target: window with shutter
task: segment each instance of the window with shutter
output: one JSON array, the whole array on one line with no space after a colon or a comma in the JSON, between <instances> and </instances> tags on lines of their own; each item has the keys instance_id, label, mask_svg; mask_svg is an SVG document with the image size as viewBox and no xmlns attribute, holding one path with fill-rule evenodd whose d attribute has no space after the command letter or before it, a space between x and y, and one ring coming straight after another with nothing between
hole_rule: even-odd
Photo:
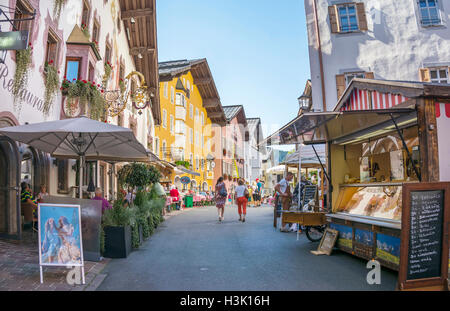
<instances>
[{"instance_id":1,"label":"window with shutter","mask_svg":"<svg viewBox=\"0 0 450 311\"><path fill-rule=\"evenodd\" d=\"M421 68L420 70L419 68L419 72L420 80L423 82L429 82L431 81L430 74L430 70L427 68Z\"/></svg>"},{"instance_id":2,"label":"window with shutter","mask_svg":"<svg viewBox=\"0 0 450 311\"><path fill-rule=\"evenodd\" d=\"M337 96L339 99L344 92L346 88L346 78L345 74L340 74L342 75L336 75L336 82L337 92Z\"/></svg>"},{"instance_id":3,"label":"window with shutter","mask_svg":"<svg viewBox=\"0 0 450 311\"><path fill-rule=\"evenodd\" d=\"M367 20L367 16L366 16L364 3L358 3L356 4L359 27L359 30L362 31L367 31L368 29Z\"/></svg>"},{"instance_id":4,"label":"window with shutter","mask_svg":"<svg viewBox=\"0 0 450 311\"><path fill-rule=\"evenodd\" d=\"M331 28L331 32L334 33L339 33L338 14L336 5L334 5L328 7L329 13L330 22Z\"/></svg>"}]
</instances>

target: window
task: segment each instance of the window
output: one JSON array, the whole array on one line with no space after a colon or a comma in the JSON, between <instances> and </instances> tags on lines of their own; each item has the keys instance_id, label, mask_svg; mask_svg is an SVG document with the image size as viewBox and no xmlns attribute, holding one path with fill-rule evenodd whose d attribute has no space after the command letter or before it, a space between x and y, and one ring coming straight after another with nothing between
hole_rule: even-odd
<instances>
[{"instance_id":1,"label":"window","mask_svg":"<svg viewBox=\"0 0 450 311\"><path fill-rule=\"evenodd\" d=\"M166 142L167 141L163 140L162 145L162 155L163 159L165 159L167 155L166 151L167 152L166 148L167 144L166 146Z\"/></svg>"},{"instance_id":2,"label":"window","mask_svg":"<svg viewBox=\"0 0 450 311\"><path fill-rule=\"evenodd\" d=\"M170 100L173 105L174 103L174 88L175 87L171 86L171 91Z\"/></svg>"},{"instance_id":3,"label":"window","mask_svg":"<svg viewBox=\"0 0 450 311\"><path fill-rule=\"evenodd\" d=\"M157 137L155 137L155 151L154 151L157 156L160 157L159 142L159 138Z\"/></svg>"},{"instance_id":4,"label":"window","mask_svg":"<svg viewBox=\"0 0 450 311\"><path fill-rule=\"evenodd\" d=\"M368 29L367 20L364 3L359 2L357 3L351 3L341 4L329 6L329 14L331 29L331 33L344 33L360 31L367 31Z\"/></svg>"},{"instance_id":5,"label":"window","mask_svg":"<svg viewBox=\"0 0 450 311\"><path fill-rule=\"evenodd\" d=\"M67 57L66 60L66 76L67 80L71 82L74 80L78 80L79 78L80 70L81 58L73 58Z\"/></svg>"},{"instance_id":6,"label":"window","mask_svg":"<svg viewBox=\"0 0 450 311\"><path fill-rule=\"evenodd\" d=\"M93 25L92 36L92 40L98 43L99 42L100 32L100 28L99 24L97 20L95 20Z\"/></svg>"},{"instance_id":7,"label":"window","mask_svg":"<svg viewBox=\"0 0 450 311\"><path fill-rule=\"evenodd\" d=\"M173 135L174 131L175 124L174 120L174 117L171 113L170 118L170 131Z\"/></svg>"},{"instance_id":8,"label":"window","mask_svg":"<svg viewBox=\"0 0 450 311\"><path fill-rule=\"evenodd\" d=\"M198 146L199 146L199 135L198 131L195 131L195 145Z\"/></svg>"},{"instance_id":9,"label":"window","mask_svg":"<svg viewBox=\"0 0 450 311\"><path fill-rule=\"evenodd\" d=\"M111 48L109 44L109 43L106 42L105 55L105 59L104 61L105 63L110 62L111 64Z\"/></svg>"},{"instance_id":10,"label":"window","mask_svg":"<svg viewBox=\"0 0 450 311\"><path fill-rule=\"evenodd\" d=\"M354 78L359 78L374 79L374 73L372 72L366 72L360 71L362 72L347 72L343 74L337 75L336 76L336 83L338 100L345 91L347 87L351 82Z\"/></svg>"},{"instance_id":11,"label":"window","mask_svg":"<svg viewBox=\"0 0 450 311\"><path fill-rule=\"evenodd\" d=\"M119 79L121 79L123 81L125 78L125 65L121 62L119 70Z\"/></svg>"},{"instance_id":12,"label":"window","mask_svg":"<svg viewBox=\"0 0 450 311\"><path fill-rule=\"evenodd\" d=\"M346 4L344 5L338 6L339 19L340 25L340 31L344 32L357 31L358 29L357 17L356 13L356 9L355 5L351 4Z\"/></svg>"},{"instance_id":13,"label":"window","mask_svg":"<svg viewBox=\"0 0 450 311\"><path fill-rule=\"evenodd\" d=\"M176 96L176 105L179 106L186 107L186 103L185 96L183 94L179 93L177 93Z\"/></svg>"},{"instance_id":14,"label":"window","mask_svg":"<svg viewBox=\"0 0 450 311\"><path fill-rule=\"evenodd\" d=\"M431 82L436 83L450 83L449 76L449 68L447 67L443 67L441 68L430 68L430 78Z\"/></svg>"},{"instance_id":15,"label":"window","mask_svg":"<svg viewBox=\"0 0 450 311\"><path fill-rule=\"evenodd\" d=\"M194 108L193 104L190 104L190 108L189 113L190 118L193 119L194 117Z\"/></svg>"},{"instance_id":16,"label":"window","mask_svg":"<svg viewBox=\"0 0 450 311\"><path fill-rule=\"evenodd\" d=\"M164 93L164 97L167 98L168 98L168 82L164 82L164 89L163 87Z\"/></svg>"},{"instance_id":17,"label":"window","mask_svg":"<svg viewBox=\"0 0 450 311\"><path fill-rule=\"evenodd\" d=\"M186 83L188 83L186 85L186 89L189 90L190 90L190 83L188 79Z\"/></svg>"},{"instance_id":18,"label":"window","mask_svg":"<svg viewBox=\"0 0 450 311\"><path fill-rule=\"evenodd\" d=\"M176 134L183 134L184 136L185 132L185 123L181 120L176 120L175 123L175 130Z\"/></svg>"},{"instance_id":19,"label":"window","mask_svg":"<svg viewBox=\"0 0 450 311\"><path fill-rule=\"evenodd\" d=\"M199 158L200 157L196 156L196 170L199 170L200 169L200 165Z\"/></svg>"},{"instance_id":20,"label":"window","mask_svg":"<svg viewBox=\"0 0 450 311\"><path fill-rule=\"evenodd\" d=\"M190 142L192 145L194 142L194 136L193 129L191 128L189 128Z\"/></svg>"},{"instance_id":21,"label":"window","mask_svg":"<svg viewBox=\"0 0 450 311\"><path fill-rule=\"evenodd\" d=\"M193 160L193 155L191 152L190 157L189 163L190 161L190 166L193 167L193 163L194 165Z\"/></svg>"},{"instance_id":22,"label":"window","mask_svg":"<svg viewBox=\"0 0 450 311\"><path fill-rule=\"evenodd\" d=\"M427 26L440 25L441 23L441 19L438 5L438 0L419 0L418 3L420 14L421 19L421 23L423 26Z\"/></svg>"},{"instance_id":23,"label":"window","mask_svg":"<svg viewBox=\"0 0 450 311\"><path fill-rule=\"evenodd\" d=\"M82 22L81 20L82 24L83 24L87 26L89 25L90 12L90 8L86 2L87 1L83 1Z\"/></svg>"},{"instance_id":24,"label":"window","mask_svg":"<svg viewBox=\"0 0 450 311\"><path fill-rule=\"evenodd\" d=\"M199 120L199 110L197 107L195 110L195 121L198 122Z\"/></svg>"},{"instance_id":25,"label":"window","mask_svg":"<svg viewBox=\"0 0 450 311\"><path fill-rule=\"evenodd\" d=\"M205 113L201 112L201 125L204 126L205 124L204 114Z\"/></svg>"},{"instance_id":26,"label":"window","mask_svg":"<svg viewBox=\"0 0 450 311\"><path fill-rule=\"evenodd\" d=\"M68 160L57 160L58 176L58 185L57 192L59 193L63 192L63 193L68 191Z\"/></svg>"},{"instance_id":27,"label":"window","mask_svg":"<svg viewBox=\"0 0 450 311\"><path fill-rule=\"evenodd\" d=\"M30 34L30 36L33 28L33 20L22 20L32 17L32 14L34 10L32 6L27 3L27 2L22 0L18 0L16 4L16 6L14 14L14 25L17 30L28 30Z\"/></svg>"},{"instance_id":28,"label":"window","mask_svg":"<svg viewBox=\"0 0 450 311\"><path fill-rule=\"evenodd\" d=\"M49 29L48 33L46 49L46 55L45 62L49 63L52 59L55 64L55 66L57 65L58 47L58 40L56 35Z\"/></svg>"},{"instance_id":29,"label":"window","mask_svg":"<svg viewBox=\"0 0 450 311\"><path fill-rule=\"evenodd\" d=\"M167 128L167 110L163 109L162 122L162 124L163 128Z\"/></svg>"}]
</instances>

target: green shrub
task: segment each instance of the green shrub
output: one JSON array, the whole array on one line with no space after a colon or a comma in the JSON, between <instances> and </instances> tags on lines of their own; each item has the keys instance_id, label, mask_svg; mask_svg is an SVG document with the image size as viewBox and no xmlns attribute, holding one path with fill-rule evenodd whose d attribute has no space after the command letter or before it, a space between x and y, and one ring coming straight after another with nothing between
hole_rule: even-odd
<instances>
[{"instance_id":1,"label":"green shrub","mask_svg":"<svg viewBox=\"0 0 450 311\"><path fill-rule=\"evenodd\" d=\"M131 227L132 231L131 233L132 239L132 247L136 249L139 248L140 244L139 229L138 223L137 222Z\"/></svg>"},{"instance_id":2,"label":"green shrub","mask_svg":"<svg viewBox=\"0 0 450 311\"><path fill-rule=\"evenodd\" d=\"M113 226L118 227L132 225L134 216L132 209L126 208L123 205L123 199L119 196L118 200L114 203L112 209L105 210L105 212L103 215L103 222L104 226Z\"/></svg>"}]
</instances>

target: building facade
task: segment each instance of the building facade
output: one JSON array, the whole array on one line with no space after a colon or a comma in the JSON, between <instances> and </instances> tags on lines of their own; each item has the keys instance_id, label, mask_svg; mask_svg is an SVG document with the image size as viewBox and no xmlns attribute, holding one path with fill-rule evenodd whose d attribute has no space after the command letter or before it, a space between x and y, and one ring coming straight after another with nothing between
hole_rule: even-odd
<instances>
[{"instance_id":1,"label":"building facade","mask_svg":"<svg viewBox=\"0 0 450 311\"><path fill-rule=\"evenodd\" d=\"M249 138L247 120L245 114L244 107L240 105L235 105L233 106L223 106L224 113L227 121L225 125L220 127L218 126L213 127L214 145L214 159L215 165L214 172L217 177L223 176L224 178L225 184L229 192L232 192L237 184L237 180L240 178L245 178L245 142L248 142Z\"/></svg>"},{"instance_id":2,"label":"building facade","mask_svg":"<svg viewBox=\"0 0 450 311\"><path fill-rule=\"evenodd\" d=\"M262 159L265 152L265 148L259 147L258 148L258 144L262 142L263 136L261 122L261 118L247 118L248 130L249 136L249 140L244 142L244 148L245 152L244 161L244 175L246 180L251 183L255 182L257 179L262 179Z\"/></svg>"},{"instance_id":3,"label":"building facade","mask_svg":"<svg viewBox=\"0 0 450 311\"><path fill-rule=\"evenodd\" d=\"M0 88L0 127L11 126L70 118L85 115L98 120L131 128L139 141L145 146L151 146L154 124L159 122L159 99L155 95L158 89L157 63L153 60L157 52L156 37L155 0L133 7L130 1L99 1L77 0L61 4L59 19L54 10L54 1L24 0L1 1L2 17L12 22L2 22L2 31L28 31L28 50L3 52L0 70L3 87ZM21 232L20 223L19 185L21 181L28 180L34 191L38 193L40 185L46 185L50 196L66 196L76 193L76 162L72 160L59 160L28 146L14 142L2 137L0 141L0 235L19 237ZM87 188L89 181L102 188L106 196L111 199L115 194L115 177L112 165L105 162L86 162L85 172L89 172L83 180L83 187ZM142 109L134 106L131 100L120 105L114 98L124 81L129 81L129 87L136 90L144 81L134 76L127 80L128 73L141 71L148 87L151 105ZM66 86L77 81L96 89L97 98L109 99L96 106L90 101L84 105L78 98L69 98ZM135 35L136 28L150 25L144 45ZM137 21L132 18L138 10L142 16ZM52 84L47 83L51 74L56 82Z\"/></svg>"},{"instance_id":4,"label":"building facade","mask_svg":"<svg viewBox=\"0 0 450 311\"><path fill-rule=\"evenodd\" d=\"M200 176L174 170L167 180L181 189L186 187L193 190L212 191L215 177L212 162L212 129L216 122L223 123L224 117L219 98L206 59L201 60L184 60L163 62L159 64L160 84L160 99L162 116L160 125L156 127L155 135L154 153L161 159L176 164L179 168L184 166L189 170L198 174ZM184 175L191 178L191 185L181 185L181 179Z\"/></svg>"},{"instance_id":5,"label":"building facade","mask_svg":"<svg viewBox=\"0 0 450 311\"><path fill-rule=\"evenodd\" d=\"M406 81L419 81L449 83L450 49L450 36L449 25L450 2L441 0L408 0L402 1L388 0L384 1L370 0L345 1L335 0L305 0L305 6L309 46L313 109L323 111L332 111L341 95L354 77L361 78Z\"/></svg>"}]
</instances>

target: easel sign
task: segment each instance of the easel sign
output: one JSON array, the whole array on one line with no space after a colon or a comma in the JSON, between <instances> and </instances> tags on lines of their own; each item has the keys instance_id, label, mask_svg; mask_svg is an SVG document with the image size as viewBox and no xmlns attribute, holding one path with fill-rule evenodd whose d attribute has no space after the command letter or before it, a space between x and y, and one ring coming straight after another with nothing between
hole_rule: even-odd
<instances>
[{"instance_id":1,"label":"easel sign","mask_svg":"<svg viewBox=\"0 0 450 311\"><path fill-rule=\"evenodd\" d=\"M449 244L450 196L450 183L416 183L403 185L403 197L401 242L400 249L400 261L398 287L401 290L448 290L447 282L448 272Z\"/></svg>"},{"instance_id":2,"label":"easel sign","mask_svg":"<svg viewBox=\"0 0 450 311\"><path fill-rule=\"evenodd\" d=\"M43 266L52 266L79 267L81 268L82 283L85 284L83 251L81 225L81 209L79 205L53 204L39 203L38 208L39 234L39 248L40 280L43 284Z\"/></svg>"},{"instance_id":3,"label":"easel sign","mask_svg":"<svg viewBox=\"0 0 450 311\"><path fill-rule=\"evenodd\" d=\"M317 251L311 251L312 254L317 255L326 255L330 256L335 244L338 237L339 232L338 231L333 229L327 228L325 231L320 243Z\"/></svg>"}]
</instances>

